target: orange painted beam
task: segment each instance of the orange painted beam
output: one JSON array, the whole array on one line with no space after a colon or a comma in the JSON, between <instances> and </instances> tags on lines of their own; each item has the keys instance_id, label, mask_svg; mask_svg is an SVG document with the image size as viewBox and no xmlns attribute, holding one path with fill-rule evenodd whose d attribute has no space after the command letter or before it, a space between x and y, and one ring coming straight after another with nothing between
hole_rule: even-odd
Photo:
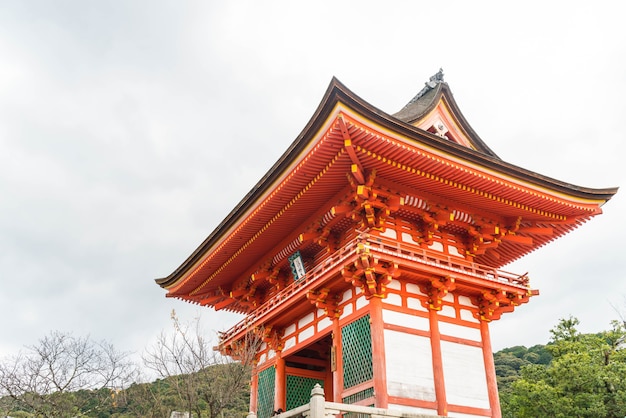
<instances>
[{"instance_id":1,"label":"orange painted beam","mask_svg":"<svg viewBox=\"0 0 626 418\"><path fill-rule=\"evenodd\" d=\"M504 241L514 242L520 244L533 246L533 240L531 237L527 237L518 235L505 235L500 238Z\"/></svg>"},{"instance_id":2,"label":"orange painted beam","mask_svg":"<svg viewBox=\"0 0 626 418\"><path fill-rule=\"evenodd\" d=\"M223 309L232 304L237 300L229 297L228 298L222 301L217 303L213 306L216 311Z\"/></svg>"}]
</instances>

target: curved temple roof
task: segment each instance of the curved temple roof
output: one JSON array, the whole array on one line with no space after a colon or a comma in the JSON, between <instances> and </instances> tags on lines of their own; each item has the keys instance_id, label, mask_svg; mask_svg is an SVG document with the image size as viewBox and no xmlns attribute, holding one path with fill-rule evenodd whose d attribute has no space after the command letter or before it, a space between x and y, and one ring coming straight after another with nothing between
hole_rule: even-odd
<instances>
[{"instance_id":1,"label":"curved temple roof","mask_svg":"<svg viewBox=\"0 0 626 418\"><path fill-rule=\"evenodd\" d=\"M324 213L324 202L345 192L347 186L346 175L355 165L365 172L377 171L390 187L412 191L411 198L449 203L457 209L457 217L479 216L481 208L504 223L518 221L517 237L501 244L497 251L477 258L477 262L497 268L532 251L564 234L602 211L600 207L617 192L617 188L596 189L576 186L535 173L502 161L478 136L464 119L441 72L434 75L421 92L396 114L390 115L367 103L333 78L318 108L304 129L275 164L196 250L169 276L156 280L157 284L168 290L168 296L182 298L197 303L209 290L227 286L242 276L254 272L254 264L267 257L270 248L287 248L302 231L303 223Z\"/></svg>"}]
</instances>

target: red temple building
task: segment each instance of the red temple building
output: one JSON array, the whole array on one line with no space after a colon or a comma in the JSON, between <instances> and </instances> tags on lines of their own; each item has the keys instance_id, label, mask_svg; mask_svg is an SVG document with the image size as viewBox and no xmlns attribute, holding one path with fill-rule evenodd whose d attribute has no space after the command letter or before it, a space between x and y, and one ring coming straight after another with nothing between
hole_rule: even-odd
<instances>
[{"instance_id":1,"label":"red temple building","mask_svg":"<svg viewBox=\"0 0 626 418\"><path fill-rule=\"evenodd\" d=\"M226 354L252 330L261 330L264 339L252 379L251 410L260 418L268 418L275 409L289 410L308 402L312 385L321 384L327 401L443 416L470 417L501 416L488 324L527 302L539 292L531 287L528 276L502 271L501 267L559 238L601 212L601 206L616 193L617 188L597 189L575 186L504 162L479 138L461 113L440 70L404 108L392 115L373 107L333 78L314 116L284 154L201 245L171 275L156 281L172 297L204 306L245 314L245 319L221 335L220 348Z\"/></svg>"}]
</instances>

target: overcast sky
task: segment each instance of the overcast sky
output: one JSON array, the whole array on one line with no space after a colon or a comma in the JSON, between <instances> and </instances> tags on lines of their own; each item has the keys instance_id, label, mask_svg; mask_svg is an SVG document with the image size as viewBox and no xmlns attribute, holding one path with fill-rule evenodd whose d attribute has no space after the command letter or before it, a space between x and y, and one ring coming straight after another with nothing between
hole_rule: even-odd
<instances>
[{"instance_id":1,"label":"overcast sky","mask_svg":"<svg viewBox=\"0 0 626 418\"><path fill-rule=\"evenodd\" d=\"M487 145L508 162L576 185L600 188L626 185L626 39L624 2L605 2L511 2L363 1L344 2L172 1L47 1L3 0L0 11L0 357L14 353L55 329L112 341L118 349L140 352L164 329L169 329L172 308L186 321L201 313L208 333L229 328L239 317L167 299L153 279L170 274L210 233L289 146L313 114L333 75L366 101L390 114L399 110L441 66L463 114ZM547 343L550 330L561 317L578 316L583 331L601 331L626 308L626 189L604 206L604 213L563 238L504 269L521 274L527 271L541 295L492 324L493 348Z\"/></svg>"}]
</instances>

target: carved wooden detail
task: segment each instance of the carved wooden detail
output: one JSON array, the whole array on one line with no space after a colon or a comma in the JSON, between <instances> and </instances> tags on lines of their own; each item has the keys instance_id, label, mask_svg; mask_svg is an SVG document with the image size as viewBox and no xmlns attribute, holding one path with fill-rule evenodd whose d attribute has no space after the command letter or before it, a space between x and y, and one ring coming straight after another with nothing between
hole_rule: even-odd
<instances>
[{"instance_id":1,"label":"carved wooden detail","mask_svg":"<svg viewBox=\"0 0 626 418\"><path fill-rule=\"evenodd\" d=\"M429 283L420 283L419 286L421 291L428 296L428 300L422 300L421 303L425 308L438 311L442 309L442 301L445 296L456 288L455 279L449 275L444 277L434 277L429 280Z\"/></svg>"},{"instance_id":2,"label":"carved wooden detail","mask_svg":"<svg viewBox=\"0 0 626 418\"><path fill-rule=\"evenodd\" d=\"M307 299L319 309L323 309L328 316L332 318L338 318L342 315L342 310L338 306L341 296L335 294L333 295L329 293L331 289L325 288L317 290L310 290L307 295Z\"/></svg>"},{"instance_id":3,"label":"carved wooden detail","mask_svg":"<svg viewBox=\"0 0 626 418\"><path fill-rule=\"evenodd\" d=\"M367 247L360 243L357 247L358 258L351 264L344 266L341 273L346 282L350 282L353 286L361 288L367 299L374 297L386 298L387 292L387 285L395 278L400 277L400 270L397 263L386 261L372 255Z\"/></svg>"},{"instance_id":4,"label":"carved wooden detail","mask_svg":"<svg viewBox=\"0 0 626 418\"><path fill-rule=\"evenodd\" d=\"M517 293L507 292L503 290L493 290L489 291L483 291L481 295L471 298L472 302L479 308L474 314L477 319L488 322L499 319L503 313L512 312L516 306L527 302L532 295L530 291L526 293Z\"/></svg>"}]
</instances>

